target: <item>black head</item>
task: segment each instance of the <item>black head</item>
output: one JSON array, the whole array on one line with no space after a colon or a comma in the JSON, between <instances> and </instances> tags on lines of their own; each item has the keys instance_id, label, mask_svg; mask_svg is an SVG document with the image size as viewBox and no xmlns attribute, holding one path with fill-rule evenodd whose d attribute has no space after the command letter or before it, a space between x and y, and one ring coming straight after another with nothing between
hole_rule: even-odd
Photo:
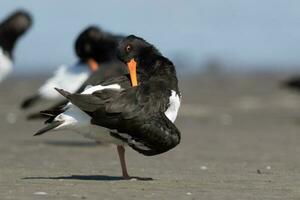
<instances>
[{"instance_id":1,"label":"black head","mask_svg":"<svg viewBox=\"0 0 300 200\"><path fill-rule=\"evenodd\" d=\"M131 80L132 86L138 86L137 73L145 77L149 77L152 76L154 71L156 71L158 66L154 64L158 59L162 57L159 51L151 44L147 42L143 39L133 35L130 35L122 40L119 44L117 53L118 57L122 62L126 63L129 71Z\"/></svg>"},{"instance_id":2,"label":"black head","mask_svg":"<svg viewBox=\"0 0 300 200\"><path fill-rule=\"evenodd\" d=\"M0 25L0 46L11 56L12 56L12 52L14 48L16 42L21 35L22 35L31 27L32 23L32 19L29 13L25 11L21 10L18 10L6 18Z\"/></svg>"},{"instance_id":3,"label":"black head","mask_svg":"<svg viewBox=\"0 0 300 200\"><path fill-rule=\"evenodd\" d=\"M148 57L154 56L161 55L160 53L154 46L143 39L139 37L132 35L130 35L122 40L119 44L118 47L118 52L117 54L119 59L125 63L127 63L131 60L133 59L137 62Z\"/></svg>"},{"instance_id":4,"label":"black head","mask_svg":"<svg viewBox=\"0 0 300 200\"><path fill-rule=\"evenodd\" d=\"M89 59L93 59L97 61L98 63L107 62L116 57L116 50L118 42L118 38L108 33L103 31L99 28L95 26L90 26L81 33L78 37L75 43L75 50L77 55L80 59L81 61L85 62L89 60Z\"/></svg>"}]
</instances>

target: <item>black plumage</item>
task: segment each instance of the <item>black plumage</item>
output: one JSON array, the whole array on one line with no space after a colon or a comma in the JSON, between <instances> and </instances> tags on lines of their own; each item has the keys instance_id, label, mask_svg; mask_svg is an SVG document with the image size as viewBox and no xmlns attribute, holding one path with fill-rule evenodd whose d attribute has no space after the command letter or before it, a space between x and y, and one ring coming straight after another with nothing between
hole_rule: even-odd
<instances>
[{"instance_id":1,"label":"black plumage","mask_svg":"<svg viewBox=\"0 0 300 200\"><path fill-rule=\"evenodd\" d=\"M127 64L130 76L124 75L105 80L98 85L87 89L81 94L73 94L61 89L55 89L72 103L59 110L59 109L43 113L50 117L46 122L50 124L36 133L40 135L52 129L59 130L61 126L66 130L70 130L75 131L89 138L94 139L99 142L105 141L116 144L124 178L130 178L126 168L124 143L126 143L135 150L140 153L147 156L151 156L163 153L173 148L179 144L181 139L181 134L173 122L175 121L180 104L180 95L175 67L171 61L161 55L155 47L144 40L135 36L129 36L120 42L118 49L118 56L121 61ZM109 132L104 130L100 127L105 127Z\"/></svg>"},{"instance_id":2,"label":"black plumage","mask_svg":"<svg viewBox=\"0 0 300 200\"><path fill-rule=\"evenodd\" d=\"M112 130L111 135L126 142L130 146L137 151L147 156L163 153L175 147L180 141L180 132L172 122L166 117L165 113L169 106L171 93L174 91L179 95L178 82L174 65L171 61L161 55L153 46L142 39L134 36L129 36L119 44L118 52L120 59L127 64L131 59L135 59L137 63L137 70L141 75L142 79L137 87L132 87L122 90L105 90L97 91L92 94L72 94L60 89L56 89L72 103L92 117L91 123L97 125L105 127ZM129 46L132 48L128 53L126 49Z\"/></svg>"},{"instance_id":3,"label":"black plumage","mask_svg":"<svg viewBox=\"0 0 300 200\"><path fill-rule=\"evenodd\" d=\"M116 53L118 44L123 37L124 36L118 35L114 35L108 32L104 31L98 27L96 26L91 26L87 28L78 36L78 37L75 42L74 46L76 54L80 60L80 61L85 62L86 62L91 58L95 59L97 62L102 64L106 62L111 62L112 60L116 60Z\"/></svg>"},{"instance_id":4,"label":"black plumage","mask_svg":"<svg viewBox=\"0 0 300 200\"><path fill-rule=\"evenodd\" d=\"M297 77L292 77L282 82L281 85L286 88L295 90L296 91L300 91L300 76L295 76Z\"/></svg>"}]
</instances>

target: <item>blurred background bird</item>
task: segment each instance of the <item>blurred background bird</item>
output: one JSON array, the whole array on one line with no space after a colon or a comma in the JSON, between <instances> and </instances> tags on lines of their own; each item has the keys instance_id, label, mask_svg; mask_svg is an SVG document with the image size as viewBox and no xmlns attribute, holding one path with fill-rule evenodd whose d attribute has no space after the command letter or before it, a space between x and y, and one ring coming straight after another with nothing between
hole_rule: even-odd
<instances>
[{"instance_id":1,"label":"blurred background bird","mask_svg":"<svg viewBox=\"0 0 300 200\"><path fill-rule=\"evenodd\" d=\"M31 107L44 100L50 100L60 105L59 101L64 100L54 89L55 87L67 89L72 93L82 89L105 76L114 69L120 69L119 65L112 65L116 62L116 48L121 36L114 35L110 33L103 31L98 27L94 26L90 26L80 33L75 42L74 46L78 61L74 64L69 66L61 65L56 71L53 76L48 79L38 90L37 92L24 100L21 105L21 108L26 109ZM31 114L28 118L34 118L39 114ZM97 71L98 71L96 76L90 76Z\"/></svg>"},{"instance_id":2,"label":"blurred background bird","mask_svg":"<svg viewBox=\"0 0 300 200\"><path fill-rule=\"evenodd\" d=\"M5 19L1 22L0 27L0 82L12 71L14 60L14 50L17 42L20 38L22 36L28 31L32 24L32 18L30 14L26 11L22 10L17 10L11 14Z\"/></svg>"}]
</instances>

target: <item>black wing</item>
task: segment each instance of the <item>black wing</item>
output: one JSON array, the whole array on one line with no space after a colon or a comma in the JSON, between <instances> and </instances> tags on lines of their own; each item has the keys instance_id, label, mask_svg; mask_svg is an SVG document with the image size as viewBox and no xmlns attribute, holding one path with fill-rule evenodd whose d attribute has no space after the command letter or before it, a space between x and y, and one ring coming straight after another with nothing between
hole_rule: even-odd
<instances>
[{"instance_id":1,"label":"black wing","mask_svg":"<svg viewBox=\"0 0 300 200\"><path fill-rule=\"evenodd\" d=\"M93 73L82 85L75 93L82 93L85 89L89 85L93 86L101 84L101 85L105 86L118 83L122 88L127 88L131 87L130 81L129 74L127 74L123 71L117 66L115 66L114 69L109 71L110 74L103 75L103 71L105 70L100 70L96 72ZM49 118L48 117L48 115L45 115L45 112L57 113L57 115L64 111L61 109L68 104L69 100L63 100L65 101L61 101L54 105L48 108L43 111L29 114L27 117L28 120ZM118 75L118 74L122 74L123 75ZM115 76L112 75L115 74Z\"/></svg>"},{"instance_id":2,"label":"black wing","mask_svg":"<svg viewBox=\"0 0 300 200\"><path fill-rule=\"evenodd\" d=\"M108 89L97 91L90 95L75 94L71 94L62 90L58 90L62 95L79 108L84 111L92 117L92 123L98 125L117 131L111 133L111 135L128 143L135 150L145 155L155 155L169 150L177 145L180 141L180 133L176 127L164 114L168 104L169 93L158 92L157 87L149 82L140 86L126 89L121 91Z\"/></svg>"},{"instance_id":3,"label":"black wing","mask_svg":"<svg viewBox=\"0 0 300 200\"><path fill-rule=\"evenodd\" d=\"M114 62L107 64L105 64L101 65L99 70L91 74L90 76L75 93L82 93L88 85L92 85L93 86L101 84L101 85L105 84L110 85L106 82L109 81L113 81L116 83L117 80L115 80L116 78L121 77L124 75L128 74L126 67L123 63L119 61L120 62Z\"/></svg>"}]
</instances>

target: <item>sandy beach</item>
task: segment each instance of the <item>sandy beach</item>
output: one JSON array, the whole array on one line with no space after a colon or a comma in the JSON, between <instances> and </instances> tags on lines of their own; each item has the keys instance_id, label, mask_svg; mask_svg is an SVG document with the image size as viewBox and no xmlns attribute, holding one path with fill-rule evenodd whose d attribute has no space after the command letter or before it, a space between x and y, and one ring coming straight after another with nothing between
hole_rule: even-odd
<instances>
[{"instance_id":1,"label":"sandy beach","mask_svg":"<svg viewBox=\"0 0 300 200\"><path fill-rule=\"evenodd\" d=\"M116 149L112 146L105 146L99 145L74 133L66 132L50 133L40 137L32 137L35 131L44 126L42 121L26 121L25 114L18 108L21 100L36 90L41 80L33 80L29 78L14 78L0 84L0 136L0 199L20 199L24 200L35 199L141 199L206 199L220 199L224 200L241 199L281 199L300 199L300 158L300 94L282 89L278 82L284 77L274 74L245 74L243 75L202 75L182 78L180 85L183 97L182 106L176 124L182 132L182 143L170 152L154 157L146 157L134 151L128 147L126 155L130 175L138 178L130 180L122 180Z\"/></svg>"}]
</instances>

